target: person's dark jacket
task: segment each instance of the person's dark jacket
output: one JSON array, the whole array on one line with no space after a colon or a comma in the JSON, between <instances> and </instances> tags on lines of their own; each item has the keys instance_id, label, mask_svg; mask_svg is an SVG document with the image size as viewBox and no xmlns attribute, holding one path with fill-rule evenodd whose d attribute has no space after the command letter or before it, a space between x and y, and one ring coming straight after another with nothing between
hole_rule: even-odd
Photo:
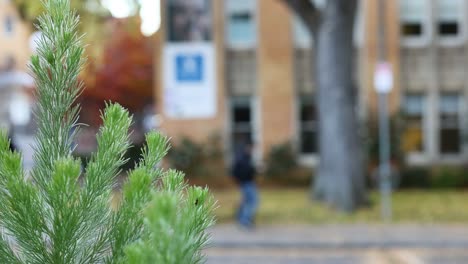
<instances>
[{"instance_id":1,"label":"person's dark jacket","mask_svg":"<svg viewBox=\"0 0 468 264\"><path fill-rule=\"evenodd\" d=\"M15 143L12 134L11 136L11 132L8 136L10 140L10 151L17 151L17 147Z\"/></svg>"},{"instance_id":2,"label":"person's dark jacket","mask_svg":"<svg viewBox=\"0 0 468 264\"><path fill-rule=\"evenodd\" d=\"M240 184L254 181L255 177L255 167L254 167L251 155L245 151L237 151L233 164L232 169L232 175L236 181Z\"/></svg>"}]
</instances>

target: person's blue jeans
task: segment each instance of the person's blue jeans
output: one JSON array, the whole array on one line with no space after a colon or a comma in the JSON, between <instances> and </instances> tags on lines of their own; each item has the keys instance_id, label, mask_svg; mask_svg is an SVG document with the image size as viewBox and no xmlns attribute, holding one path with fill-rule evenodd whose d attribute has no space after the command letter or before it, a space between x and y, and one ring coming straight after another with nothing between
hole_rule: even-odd
<instances>
[{"instance_id":1,"label":"person's blue jeans","mask_svg":"<svg viewBox=\"0 0 468 264\"><path fill-rule=\"evenodd\" d=\"M255 217L258 205L258 196L256 184L252 182L241 183L240 187L242 195L242 200L239 208L238 215L238 220L241 225L250 227L253 223L254 217Z\"/></svg>"}]
</instances>

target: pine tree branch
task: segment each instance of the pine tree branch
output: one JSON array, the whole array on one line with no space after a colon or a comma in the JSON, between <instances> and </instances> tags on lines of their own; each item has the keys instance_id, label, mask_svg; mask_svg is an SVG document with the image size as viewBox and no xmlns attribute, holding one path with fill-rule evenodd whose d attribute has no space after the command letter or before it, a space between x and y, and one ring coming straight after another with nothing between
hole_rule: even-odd
<instances>
[{"instance_id":1,"label":"pine tree branch","mask_svg":"<svg viewBox=\"0 0 468 264\"><path fill-rule=\"evenodd\" d=\"M142 217L132 217L132 215L141 215L141 211L151 198L151 192L154 187L154 181L161 176L161 171L155 168L161 160L166 155L169 148L168 139L159 133L151 132L146 137L147 146L142 151L142 158L136 168L130 172L129 178L123 187L122 201L117 212L114 214L112 237L113 235L112 253L106 263L121 263L126 258L124 250L128 244L133 243L141 234L140 230L143 228L143 221Z\"/></svg>"},{"instance_id":2,"label":"pine tree branch","mask_svg":"<svg viewBox=\"0 0 468 264\"><path fill-rule=\"evenodd\" d=\"M0 263L23 264L20 260L15 254L12 249L10 243L7 242L7 238L2 234L1 238L0 239ZM0 232L4 233L2 232L4 231L0 231Z\"/></svg>"},{"instance_id":3,"label":"pine tree branch","mask_svg":"<svg viewBox=\"0 0 468 264\"><path fill-rule=\"evenodd\" d=\"M102 118L103 124L97 137L98 149L87 166L86 173L85 183L88 194L90 198L100 194L106 190L112 189L115 178L119 171L120 167L126 163L125 155L130 146L128 133L132 120L128 112L124 108L117 104L107 106Z\"/></svg>"},{"instance_id":4,"label":"pine tree branch","mask_svg":"<svg viewBox=\"0 0 468 264\"><path fill-rule=\"evenodd\" d=\"M184 174L174 171L168 171L164 177L160 191L154 193L149 206L145 211L145 228L149 231L143 234L142 238L131 246L127 248L128 263L133 264L148 263L165 263L169 264L188 263L203 263L205 259L201 252L206 245L209 237L206 233L206 229L214 223L213 215L214 205L213 199L208 193L207 189L203 189L199 187L191 187L187 189L184 180Z\"/></svg>"},{"instance_id":5,"label":"pine tree branch","mask_svg":"<svg viewBox=\"0 0 468 264\"><path fill-rule=\"evenodd\" d=\"M203 260L201 249L207 241L205 230L212 223L211 208L206 189L187 188L182 172L170 171L165 174L160 184L163 195L160 200L155 193L155 181L164 174L156 167L168 150L168 140L159 134L151 132L147 137L147 145L143 150L142 158L136 168L130 172L129 179L124 185L122 202L116 212L112 211L109 204L116 178L122 165L126 163L125 154L129 147L128 131L132 120L128 112L118 104L108 105L103 115L103 125L97 138L98 149L87 166L84 181L79 180L82 173L80 162L72 157L72 145L79 108L73 104L84 85L78 81L78 75L83 65L81 38L76 32L79 20L77 15L71 11L69 0L44 0L45 14L39 18L39 29L44 33L38 43L37 55L32 57L30 66L36 79L38 103L35 113L38 123L32 181L26 180L20 154L10 152L6 133L0 133L0 263L27 264L69 264L126 263L128 246L143 238L148 254L161 261L148 263L198 263ZM166 221L168 225L144 224L143 213L147 215L145 219ZM158 212L144 210L153 197L152 203ZM161 241L152 239L158 233L163 234ZM12 246L7 238L12 237Z\"/></svg>"},{"instance_id":6,"label":"pine tree branch","mask_svg":"<svg viewBox=\"0 0 468 264\"><path fill-rule=\"evenodd\" d=\"M111 232L113 227L108 225L112 223L112 214L108 207L108 202L111 196L111 192L115 183L115 179L119 171L120 167L126 163L125 155L130 145L128 135L129 128L131 124L131 118L126 110L117 104L107 106L103 116L103 125L97 138L98 148L87 167L83 193L81 200L81 204L83 208L83 221L89 222L91 226L102 227L101 234L95 230L89 230L88 234L92 242L86 255L86 259L90 259L98 252L104 251L107 246L112 243L112 237ZM92 238L97 234L101 236Z\"/></svg>"},{"instance_id":7,"label":"pine tree branch","mask_svg":"<svg viewBox=\"0 0 468 264\"><path fill-rule=\"evenodd\" d=\"M43 234L49 234L49 229L45 221L45 216L41 210L44 202L40 197L38 190L29 182L25 180L21 166L22 162L20 154L9 152L9 144L6 133L0 133L0 225L2 233L2 239L6 235L11 235L16 243L15 247L18 249L20 257L28 263L47 263L47 249L43 239ZM12 251L12 249L5 248L1 251ZM14 257L10 255L10 258Z\"/></svg>"},{"instance_id":8,"label":"pine tree branch","mask_svg":"<svg viewBox=\"0 0 468 264\"><path fill-rule=\"evenodd\" d=\"M81 212L75 209L79 200L79 189L78 180L80 173L80 165L78 161L68 158L56 162L50 183L47 190L49 194L49 199L48 203L50 207L52 215L52 219L53 231L50 235L50 242L53 245L50 250L50 258L53 263L75 263L79 256L81 247L76 247L76 243L83 240L83 236L82 225L87 224L82 222L79 216Z\"/></svg>"},{"instance_id":9,"label":"pine tree branch","mask_svg":"<svg viewBox=\"0 0 468 264\"><path fill-rule=\"evenodd\" d=\"M82 36L76 34L79 21L78 16L71 11L69 0L54 0L44 2L47 13L40 17L38 28L43 34L38 42L37 55L32 56L30 67L36 79L37 107L35 114L38 124L34 160L35 166L32 172L32 177L40 187L44 195L48 195L44 191L50 178L56 161L62 158L71 156L73 135L72 130L76 123L79 110L79 106L73 106L75 100L83 88L83 84L78 81L78 76L85 61L82 57L83 51L81 43Z\"/></svg>"}]
</instances>

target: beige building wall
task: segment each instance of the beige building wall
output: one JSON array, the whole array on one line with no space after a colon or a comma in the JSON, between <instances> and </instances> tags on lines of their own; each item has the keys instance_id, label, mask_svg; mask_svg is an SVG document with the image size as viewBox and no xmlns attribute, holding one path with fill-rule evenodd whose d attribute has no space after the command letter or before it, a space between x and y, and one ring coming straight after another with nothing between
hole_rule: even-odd
<instances>
[{"instance_id":1,"label":"beige building wall","mask_svg":"<svg viewBox=\"0 0 468 264\"><path fill-rule=\"evenodd\" d=\"M9 0L0 0L0 79L4 80L9 79L9 72L27 72L27 65L30 55L29 36L30 38L31 31L28 25L22 21L16 9ZM21 93L21 87L14 85L2 85L0 88L0 128L10 127L9 116L9 104L12 98L13 94Z\"/></svg>"},{"instance_id":2,"label":"beige building wall","mask_svg":"<svg viewBox=\"0 0 468 264\"><path fill-rule=\"evenodd\" d=\"M13 58L16 62L16 69L25 71L28 67L26 65L30 55L29 39L31 32L29 25L22 21L16 9L9 0L0 0L0 70L4 67L9 58ZM5 24L7 19L11 19L12 25L12 33L7 33Z\"/></svg>"},{"instance_id":3,"label":"beige building wall","mask_svg":"<svg viewBox=\"0 0 468 264\"><path fill-rule=\"evenodd\" d=\"M260 144L263 154L266 154L272 146L293 140L295 128L295 117L294 106L295 100L294 73L293 69L294 57L294 48L290 10L286 8L284 4L279 1L271 1L259 0L258 7L258 66L257 70L258 74L258 95L260 98L260 125L261 129Z\"/></svg>"}]
</instances>

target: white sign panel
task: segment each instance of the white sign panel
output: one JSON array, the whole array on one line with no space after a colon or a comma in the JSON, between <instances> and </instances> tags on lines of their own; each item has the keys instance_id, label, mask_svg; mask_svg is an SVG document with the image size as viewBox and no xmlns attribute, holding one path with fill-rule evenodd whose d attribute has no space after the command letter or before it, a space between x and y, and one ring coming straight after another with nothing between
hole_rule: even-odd
<instances>
[{"instance_id":1,"label":"white sign panel","mask_svg":"<svg viewBox=\"0 0 468 264\"><path fill-rule=\"evenodd\" d=\"M387 93L391 91L393 86L393 76L392 69L390 64L386 62L382 62L384 63L378 63L375 70L374 77L374 85L377 92L382 93Z\"/></svg>"},{"instance_id":2,"label":"white sign panel","mask_svg":"<svg viewBox=\"0 0 468 264\"><path fill-rule=\"evenodd\" d=\"M164 112L167 117L175 119L198 119L213 118L216 114L216 86L214 46L210 43L195 43L168 43L165 48L164 53Z\"/></svg>"}]
</instances>

